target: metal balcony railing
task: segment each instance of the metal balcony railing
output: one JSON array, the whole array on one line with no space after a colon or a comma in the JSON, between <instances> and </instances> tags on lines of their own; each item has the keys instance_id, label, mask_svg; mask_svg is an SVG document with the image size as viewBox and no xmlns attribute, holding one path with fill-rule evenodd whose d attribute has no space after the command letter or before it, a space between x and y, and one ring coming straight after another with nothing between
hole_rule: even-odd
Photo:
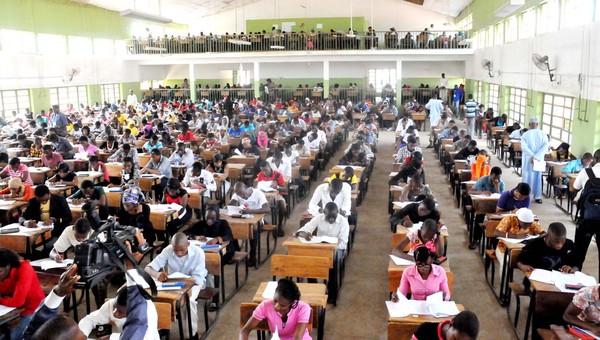
<instances>
[{"instance_id":1,"label":"metal balcony railing","mask_svg":"<svg viewBox=\"0 0 600 340\"><path fill-rule=\"evenodd\" d=\"M224 35L190 35L182 37L169 36L142 39L138 38L126 40L127 54L170 54L215 52L286 51L343 50L363 50L378 49L382 50L413 49L458 49L471 47L469 32L455 31L374 31L361 33L288 33Z\"/></svg>"}]
</instances>

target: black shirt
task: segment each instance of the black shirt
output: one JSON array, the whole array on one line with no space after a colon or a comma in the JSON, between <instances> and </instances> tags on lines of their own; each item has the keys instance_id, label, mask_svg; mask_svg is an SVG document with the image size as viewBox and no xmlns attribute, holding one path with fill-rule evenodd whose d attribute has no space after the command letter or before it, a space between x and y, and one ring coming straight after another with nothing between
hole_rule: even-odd
<instances>
[{"instance_id":1,"label":"black shirt","mask_svg":"<svg viewBox=\"0 0 600 340\"><path fill-rule=\"evenodd\" d=\"M391 217L391 220L393 224L401 223L405 216L409 216L410 220L414 223L423 222L428 219L432 219L437 222L439 222L440 216L439 212L435 209L428 214L421 217L418 213L418 208L420 203L413 203L406 206L402 209L393 213Z\"/></svg>"},{"instance_id":2,"label":"black shirt","mask_svg":"<svg viewBox=\"0 0 600 340\"><path fill-rule=\"evenodd\" d=\"M119 210L118 215L118 221L120 225L125 226L131 226L136 227L142 229L142 232L148 244L152 245L156 239L156 234L153 228L153 226L150 220L150 208L146 203L141 203L142 207L142 212L135 215L129 214L124 208L122 204Z\"/></svg>"},{"instance_id":3,"label":"black shirt","mask_svg":"<svg viewBox=\"0 0 600 340\"><path fill-rule=\"evenodd\" d=\"M413 339L422 340L443 340L443 337L440 337L441 329L445 324L449 324L451 321L448 320L441 323L425 322L420 325L413 335Z\"/></svg>"},{"instance_id":4,"label":"black shirt","mask_svg":"<svg viewBox=\"0 0 600 340\"><path fill-rule=\"evenodd\" d=\"M558 270L565 265L571 266L575 265L575 251L574 253L575 243L571 240L567 239L564 245L560 250L556 250L547 246L545 242L545 237L540 237L528 241L519 256L519 261L538 269L553 270Z\"/></svg>"},{"instance_id":5,"label":"black shirt","mask_svg":"<svg viewBox=\"0 0 600 340\"><path fill-rule=\"evenodd\" d=\"M396 185L401 178L406 184L409 177L410 179L417 171L417 169L410 165L403 167L398 173L389 180L389 185Z\"/></svg>"},{"instance_id":6,"label":"black shirt","mask_svg":"<svg viewBox=\"0 0 600 340\"><path fill-rule=\"evenodd\" d=\"M239 251L239 246L236 240L234 239L231 228L226 220L218 219L214 226L210 226L204 221L200 221L192 225L192 227L185 231L185 234L192 237L199 236L211 237L212 238L221 237L224 242L228 241L230 242L226 248L226 252L227 254L231 253L232 255L235 251Z\"/></svg>"},{"instance_id":7,"label":"black shirt","mask_svg":"<svg viewBox=\"0 0 600 340\"><path fill-rule=\"evenodd\" d=\"M479 150L480 149L476 148L471 152L468 146L460 150L454 157L454 159L466 160L469 156L476 156L479 154Z\"/></svg>"}]
</instances>

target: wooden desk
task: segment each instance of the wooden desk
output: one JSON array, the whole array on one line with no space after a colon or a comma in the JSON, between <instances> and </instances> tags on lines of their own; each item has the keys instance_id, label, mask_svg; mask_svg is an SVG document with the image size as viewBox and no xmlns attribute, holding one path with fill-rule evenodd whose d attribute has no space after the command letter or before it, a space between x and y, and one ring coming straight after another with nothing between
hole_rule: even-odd
<instances>
[{"instance_id":1,"label":"wooden desk","mask_svg":"<svg viewBox=\"0 0 600 340\"><path fill-rule=\"evenodd\" d=\"M436 318L430 315L412 315L400 318L388 316L388 340L410 339L414 333L422 323L427 322L440 322L453 319L453 317L445 318ZM460 304L456 304L459 311L464 311L464 306Z\"/></svg>"},{"instance_id":2,"label":"wooden desk","mask_svg":"<svg viewBox=\"0 0 600 340\"><path fill-rule=\"evenodd\" d=\"M329 176L342 172L348 166L341 165L337 165L329 169ZM364 173L365 167L361 167L353 166L355 175L358 179L362 179L361 178L363 171Z\"/></svg>"},{"instance_id":3,"label":"wooden desk","mask_svg":"<svg viewBox=\"0 0 600 340\"><path fill-rule=\"evenodd\" d=\"M526 340L528 339L530 330L534 331L538 328L537 325L540 320L543 320L547 322L555 322L552 318L558 318L562 321L563 312L572 301L575 292L571 293L562 292L554 285L544 283L532 280L530 280L531 284L531 295L526 324L524 338Z\"/></svg>"},{"instance_id":4,"label":"wooden desk","mask_svg":"<svg viewBox=\"0 0 600 340\"><path fill-rule=\"evenodd\" d=\"M248 242L254 238L254 234L253 231L255 227L258 229L258 225L264 218L265 214L254 214L252 218L241 218L233 217L226 215L226 210L221 210L220 216L229 223L233 234L234 239L239 240L243 240L243 246L245 251L247 252L249 246Z\"/></svg>"},{"instance_id":5,"label":"wooden desk","mask_svg":"<svg viewBox=\"0 0 600 340\"><path fill-rule=\"evenodd\" d=\"M256 162L259 157L257 156L245 156L236 155L229 157L227 160L228 165L233 164L243 164L247 167L253 168L256 163Z\"/></svg>"},{"instance_id":6,"label":"wooden desk","mask_svg":"<svg viewBox=\"0 0 600 340\"><path fill-rule=\"evenodd\" d=\"M27 148L15 147L10 147L6 149L9 156L9 159L15 157L27 157L29 152L29 149Z\"/></svg>"},{"instance_id":7,"label":"wooden desk","mask_svg":"<svg viewBox=\"0 0 600 340\"><path fill-rule=\"evenodd\" d=\"M154 230L166 232L166 224L173 216L177 211L168 205L164 204L149 204L150 209L151 211L150 216L150 220L153 226Z\"/></svg>"},{"instance_id":8,"label":"wooden desk","mask_svg":"<svg viewBox=\"0 0 600 340\"><path fill-rule=\"evenodd\" d=\"M315 315L313 312L313 328L317 328L318 332L317 340L323 338L325 322L325 315L327 303L326 285L321 283L296 283L301 293L301 301L308 303L312 307L316 308L319 312ZM261 282L253 298L253 302L260 303L266 299L263 296L264 290L266 289L268 282Z\"/></svg>"},{"instance_id":9,"label":"wooden desk","mask_svg":"<svg viewBox=\"0 0 600 340\"><path fill-rule=\"evenodd\" d=\"M228 177L232 179L232 185L233 185L235 181L239 180L242 176L243 172L243 170L246 166L246 164L240 163L228 163L226 167L226 172Z\"/></svg>"},{"instance_id":10,"label":"wooden desk","mask_svg":"<svg viewBox=\"0 0 600 340\"><path fill-rule=\"evenodd\" d=\"M72 189L77 188L77 187L69 185L57 185L50 184L48 187L51 194L67 196L69 195L66 193L71 193Z\"/></svg>"},{"instance_id":11,"label":"wooden desk","mask_svg":"<svg viewBox=\"0 0 600 340\"><path fill-rule=\"evenodd\" d=\"M396 265L390 257L388 263L388 289L390 294L394 292L398 289L404 270L413 265L400 266ZM449 259L445 260L440 266L446 271L450 293L453 294L453 275L450 269Z\"/></svg>"},{"instance_id":12,"label":"wooden desk","mask_svg":"<svg viewBox=\"0 0 600 340\"><path fill-rule=\"evenodd\" d=\"M503 241L502 239L498 239L506 248L504 253L504 257L502 266L501 271L501 277L499 298L501 305L508 305L511 299L509 285L513 278L514 268L511 264L518 259L519 254L525 245L523 243L515 244Z\"/></svg>"},{"instance_id":13,"label":"wooden desk","mask_svg":"<svg viewBox=\"0 0 600 340\"><path fill-rule=\"evenodd\" d=\"M14 210L26 207L28 204L28 202L20 201L15 201L15 202L9 205L5 204L1 204L0 207L0 223L4 226L10 224L10 220L11 214Z\"/></svg>"},{"instance_id":14,"label":"wooden desk","mask_svg":"<svg viewBox=\"0 0 600 340\"><path fill-rule=\"evenodd\" d=\"M47 167L29 167L30 176L31 176L33 183L37 185L40 184L44 184L47 177L49 177L53 175L55 171Z\"/></svg>"},{"instance_id":15,"label":"wooden desk","mask_svg":"<svg viewBox=\"0 0 600 340\"><path fill-rule=\"evenodd\" d=\"M181 175L185 175L187 168L185 165L171 164L172 171L173 177L178 177Z\"/></svg>"},{"instance_id":16,"label":"wooden desk","mask_svg":"<svg viewBox=\"0 0 600 340\"><path fill-rule=\"evenodd\" d=\"M29 167L33 166L37 164L41 164L41 158L33 157L19 157L20 162L25 165Z\"/></svg>"},{"instance_id":17,"label":"wooden desk","mask_svg":"<svg viewBox=\"0 0 600 340\"><path fill-rule=\"evenodd\" d=\"M192 338L193 334L191 334L192 331L189 299L191 292L191 288L195 285L195 281L192 279L170 279L165 282L185 282L185 286L178 290L158 291L156 298L152 298L154 302L163 302L168 303L172 306L171 319L172 322L178 321L179 326L179 331L180 339L188 338ZM187 306L188 323L189 337L184 337L183 323L181 309L183 305Z\"/></svg>"},{"instance_id":18,"label":"wooden desk","mask_svg":"<svg viewBox=\"0 0 600 340\"><path fill-rule=\"evenodd\" d=\"M0 334L4 334L5 338L9 338L8 335L10 335L10 324L14 321L18 319L19 319L20 315L26 309L22 308L16 308L11 311L1 316L0 317Z\"/></svg>"},{"instance_id":19,"label":"wooden desk","mask_svg":"<svg viewBox=\"0 0 600 340\"><path fill-rule=\"evenodd\" d=\"M91 183L97 184L101 182L104 177L104 173L96 171L79 171L75 173L77 174L79 184L81 187L81 183L85 180L89 180L93 182Z\"/></svg>"},{"instance_id":20,"label":"wooden desk","mask_svg":"<svg viewBox=\"0 0 600 340\"><path fill-rule=\"evenodd\" d=\"M27 259L31 259L33 252L35 248L44 244L51 238L51 228L41 228L43 229L34 228L30 231L23 228L21 232L17 233L0 235L0 248L5 248L10 249L23 256Z\"/></svg>"}]
</instances>

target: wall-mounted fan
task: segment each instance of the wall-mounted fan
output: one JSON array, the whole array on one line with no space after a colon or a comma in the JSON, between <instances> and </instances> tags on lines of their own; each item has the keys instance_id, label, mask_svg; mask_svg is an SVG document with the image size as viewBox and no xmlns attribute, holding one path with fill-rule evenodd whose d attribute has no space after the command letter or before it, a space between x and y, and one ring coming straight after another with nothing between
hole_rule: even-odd
<instances>
[{"instance_id":1,"label":"wall-mounted fan","mask_svg":"<svg viewBox=\"0 0 600 340\"><path fill-rule=\"evenodd\" d=\"M493 62L491 61L486 59L482 59L481 64L482 68L487 71L488 71L488 75L492 78L494 77L493 72L492 74L493 68Z\"/></svg>"},{"instance_id":2,"label":"wall-mounted fan","mask_svg":"<svg viewBox=\"0 0 600 340\"><path fill-rule=\"evenodd\" d=\"M79 75L81 71L80 68L71 68L67 69L65 74L63 77L63 83L67 83L71 82L74 78L75 76Z\"/></svg>"},{"instance_id":3,"label":"wall-mounted fan","mask_svg":"<svg viewBox=\"0 0 600 340\"><path fill-rule=\"evenodd\" d=\"M546 56L541 56L538 54L532 54L532 59L536 67L542 71L548 71L549 77L551 82L554 82L555 74L551 73L556 70L556 68L552 69L549 62L549 57L545 55Z\"/></svg>"}]
</instances>

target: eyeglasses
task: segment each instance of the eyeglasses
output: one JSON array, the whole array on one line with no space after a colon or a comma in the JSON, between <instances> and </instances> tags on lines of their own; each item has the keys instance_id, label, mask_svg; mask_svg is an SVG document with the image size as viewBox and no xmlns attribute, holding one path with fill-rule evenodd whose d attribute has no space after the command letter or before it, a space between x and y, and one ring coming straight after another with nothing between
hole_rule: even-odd
<instances>
[{"instance_id":1,"label":"eyeglasses","mask_svg":"<svg viewBox=\"0 0 600 340\"><path fill-rule=\"evenodd\" d=\"M422 268L430 268L431 266L431 264L421 263L417 263L417 265L416 263L417 267Z\"/></svg>"}]
</instances>

